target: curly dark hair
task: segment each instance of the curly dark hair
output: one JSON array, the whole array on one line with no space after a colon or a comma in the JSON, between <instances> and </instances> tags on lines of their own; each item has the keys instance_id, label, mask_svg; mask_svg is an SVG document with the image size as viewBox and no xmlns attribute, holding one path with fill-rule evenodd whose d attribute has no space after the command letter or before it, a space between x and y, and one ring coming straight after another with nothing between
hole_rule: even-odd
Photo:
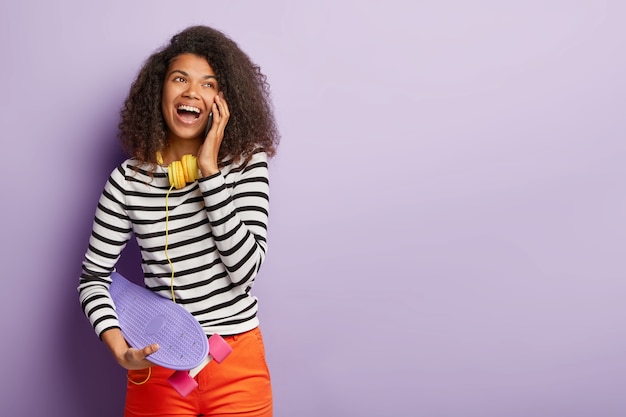
<instances>
[{"instance_id":1,"label":"curly dark hair","mask_svg":"<svg viewBox=\"0 0 626 417\"><path fill-rule=\"evenodd\" d=\"M156 163L156 153L167 148L167 127L161 111L161 99L164 80L171 61L180 54L189 53L206 58L217 76L220 88L228 102L230 116L220 149L218 161L222 161L226 158L248 160L254 151L261 148L270 156L274 156L280 139L274 117L267 78L234 41L218 30L204 26L192 26L173 36L168 44L151 55L145 62L132 85L120 113L119 134L123 149L131 156L143 162Z\"/></svg>"}]
</instances>

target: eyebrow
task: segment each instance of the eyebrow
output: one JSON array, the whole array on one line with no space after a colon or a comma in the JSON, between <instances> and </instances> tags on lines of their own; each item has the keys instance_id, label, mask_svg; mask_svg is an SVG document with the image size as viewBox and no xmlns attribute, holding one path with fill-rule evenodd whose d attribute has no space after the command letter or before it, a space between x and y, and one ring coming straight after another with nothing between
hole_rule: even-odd
<instances>
[{"instance_id":1,"label":"eyebrow","mask_svg":"<svg viewBox=\"0 0 626 417\"><path fill-rule=\"evenodd\" d=\"M188 77L190 75L183 70L175 69L168 73L168 76L170 76L175 73L179 73L184 76ZM206 75L201 78L205 79L213 79L217 80L216 76L214 75Z\"/></svg>"}]
</instances>

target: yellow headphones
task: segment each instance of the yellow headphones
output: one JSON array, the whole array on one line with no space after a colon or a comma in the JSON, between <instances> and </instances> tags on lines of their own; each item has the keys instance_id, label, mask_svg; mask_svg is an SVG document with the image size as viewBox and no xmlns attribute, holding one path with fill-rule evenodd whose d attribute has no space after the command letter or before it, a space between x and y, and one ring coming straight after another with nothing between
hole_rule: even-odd
<instances>
[{"instance_id":1,"label":"yellow headphones","mask_svg":"<svg viewBox=\"0 0 626 417\"><path fill-rule=\"evenodd\" d=\"M177 189L181 189L188 183L195 181L199 178L197 161L196 157L190 154L187 154L182 156L181 160L171 162L168 166L168 176L170 185ZM157 152L156 158L158 164L163 164L162 154Z\"/></svg>"}]
</instances>

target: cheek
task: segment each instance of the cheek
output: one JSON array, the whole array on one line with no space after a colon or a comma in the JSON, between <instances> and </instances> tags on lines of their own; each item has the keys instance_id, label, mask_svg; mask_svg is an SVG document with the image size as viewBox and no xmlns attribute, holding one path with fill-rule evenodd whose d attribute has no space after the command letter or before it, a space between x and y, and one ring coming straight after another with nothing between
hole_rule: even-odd
<instances>
[{"instance_id":1,"label":"cheek","mask_svg":"<svg viewBox=\"0 0 626 417\"><path fill-rule=\"evenodd\" d=\"M173 100L175 96L171 90L172 89L168 90L164 90L162 94L161 99L160 105L161 107L161 111L164 116L170 113L171 111L171 106L173 102Z\"/></svg>"},{"instance_id":2,"label":"cheek","mask_svg":"<svg viewBox=\"0 0 626 417\"><path fill-rule=\"evenodd\" d=\"M162 116L166 126L168 130L171 128L171 123L174 117L171 110L171 106L167 104L172 102L170 101L165 93L164 93L161 98L160 107Z\"/></svg>"},{"instance_id":3,"label":"cheek","mask_svg":"<svg viewBox=\"0 0 626 417\"><path fill-rule=\"evenodd\" d=\"M162 101L161 106L161 114L163 118L163 120L168 128L169 128L171 116L171 112L168 111L166 107Z\"/></svg>"},{"instance_id":4,"label":"cheek","mask_svg":"<svg viewBox=\"0 0 626 417\"><path fill-rule=\"evenodd\" d=\"M161 94L161 100L162 106L165 104L171 104L175 98L176 97L181 93L176 87L176 86L170 83L164 85Z\"/></svg>"},{"instance_id":5,"label":"cheek","mask_svg":"<svg viewBox=\"0 0 626 417\"><path fill-rule=\"evenodd\" d=\"M214 101L215 96L218 94L218 90L212 90L204 94L204 99L208 106L212 105L212 104Z\"/></svg>"}]
</instances>

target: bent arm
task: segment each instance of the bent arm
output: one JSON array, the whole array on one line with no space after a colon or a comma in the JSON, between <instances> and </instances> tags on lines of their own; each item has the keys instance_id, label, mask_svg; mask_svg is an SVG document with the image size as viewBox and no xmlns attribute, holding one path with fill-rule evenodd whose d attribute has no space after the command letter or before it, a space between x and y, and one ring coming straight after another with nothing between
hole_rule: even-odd
<instances>
[{"instance_id":1,"label":"bent arm","mask_svg":"<svg viewBox=\"0 0 626 417\"><path fill-rule=\"evenodd\" d=\"M126 214L122 189L120 185L124 178L121 168L117 168L112 174L104 188L97 207L88 246L82 266L82 271L78 285L79 297L82 309L100 338L103 332L110 329L119 329L119 323L109 291L111 280L111 275L119 258L131 235L132 228L130 220Z\"/></svg>"},{"instance_id":2,"label":"bent arm","mask_svg":"<svg viewBox=\"0 0 626 417\"><path fill-rule=\"evenodd\" d=\"M200 179L199 182L214 239L220 258L228 273L231 282L239 286L251 287L264 260L267 247L267 228L269 211L269 185L267 155L263 152L257 152L245 166L232 169L242 169L232 185L227 185L223 176L219 173Z\"/></svg>"}]
</instances>

